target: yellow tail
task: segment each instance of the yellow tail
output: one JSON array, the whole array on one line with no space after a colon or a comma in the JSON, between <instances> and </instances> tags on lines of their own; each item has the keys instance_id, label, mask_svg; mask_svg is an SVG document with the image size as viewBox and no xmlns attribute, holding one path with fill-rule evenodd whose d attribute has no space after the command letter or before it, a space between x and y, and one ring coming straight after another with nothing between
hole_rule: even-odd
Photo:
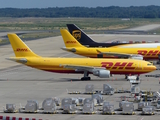
<instances>
[{"instance_id":1,"label":"yellow tail","mask_svg":"<svg viewBox=\"0 0 160 120\"><path fill-rule=\"evenodd\" d=\"M11 44L16 57L40 57L37 55L33 52L32 51L16 34L8 34L8 37Z\"/></svg>"},{"instance_id":2,"label":"yellow tail","mask_svg":"<svg viewBox=\"0 0 160 120\"><path fill-rule=\"evenodd\" d=\"M85 47L79 43L66 29L61 29L60 31L64 41L66 47Z\"/></svg>"}]
</instances>

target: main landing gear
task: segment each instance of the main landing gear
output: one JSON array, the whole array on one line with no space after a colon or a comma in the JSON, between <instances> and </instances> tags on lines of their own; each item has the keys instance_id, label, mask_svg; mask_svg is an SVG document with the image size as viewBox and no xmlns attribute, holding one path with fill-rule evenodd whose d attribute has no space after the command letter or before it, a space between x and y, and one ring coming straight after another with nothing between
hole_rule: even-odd
<instances>
[{"instance_id":1,"label":"main landing gear","mask_svg":"<svg viewBox=\"0 0 160 120\"><path fill-rule=\"evenodd\" d=\"M139 74L136 79L137 80L139 80Z\"/></svg>"},{"instance_id":2,"label":"main landing gear","mask_svg":"<svg viewBox=\"0 0 160 120\"><path fill-rule=\"evenodd\" d=\"M81 80L91 80L91 79L88 75L90 74L86 71L84 71L84 77L81 78Z\"/></svg>"},{"instance_id":3,"label":"main landing gear","mask_svg":"<svg viewBox=\"0 0 160 120\"><path fill-rule=\"evenodd\" d=\"M159 60L158 59L157 64L160 64L160 53L158 56Z\"/></svg>"},{"instance_id":4,"label":"main landing gear","mask_svg":"<svg viewBox=\"0 0 160 120\"><path fill-rule=\"evenodd\" d=\"M128 75L125 75L125 79L128 79Z\"/></svg>"}]
</instances>

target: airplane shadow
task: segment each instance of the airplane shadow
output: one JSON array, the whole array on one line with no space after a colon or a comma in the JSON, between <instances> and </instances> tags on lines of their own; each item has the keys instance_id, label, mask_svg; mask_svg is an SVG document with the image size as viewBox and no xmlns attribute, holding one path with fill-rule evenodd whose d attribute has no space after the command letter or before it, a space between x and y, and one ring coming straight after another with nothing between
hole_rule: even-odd
<instances>
[{"instance_id":1,"label":"airplane shadow","mask_svg":"<svg viewBox=\"0 0 160 120\"><path fill-rule=\"evenodd\" d=\"M0 81L42 81L46 82L44 81L49 82L77 82L81 81L82 82L86 82L90 81L90 82L94 81L98 81L101 82L99 81L108 82L106 81L110 82L109 81L115 82L120 81L126 81L127 83L127 80L123 78L115 79L110 78L108 79L98 79L84 80L72 78L60 78L58 79L54 78L51 78L47 79L0 79Z\"/></svg>"},{"instance_id":2,"label":"airplane shadow","mask_svg":"<svg viewBox=\"0 0 160 120\"><path fill-rule=\"evenodd\" d=\"M116 79L112 80L114 79L97 79L85 80L77 79L73 78L75 79L71 78L61 78L60 80L56 80L57 82L76 82L80 81L84 82L87 81L85 82L89 81L93 82L91 81L104 81L102 82L106 81L104 82L111 81L115 82L118 81L127 81L127 80L123 78L118 79L114 80ZM55 80L54 80L54 81L55 81Z\"/></svg>"}]
</instances>

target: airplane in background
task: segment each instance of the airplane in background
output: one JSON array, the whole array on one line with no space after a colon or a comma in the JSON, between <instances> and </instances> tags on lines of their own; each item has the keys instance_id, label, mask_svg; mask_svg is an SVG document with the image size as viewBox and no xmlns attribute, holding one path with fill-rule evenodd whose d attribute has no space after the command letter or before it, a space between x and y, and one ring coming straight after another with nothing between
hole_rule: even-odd
<instances>
[{"instance_id":1,"label":"airplane in background","mask_svg":"<svg viewBox=\"0 0 160 120\"><path fill-rule=\"evenodd\" d=\"M8 34L8 37L12 47L15 54L15 57L11 57L6 59L10 60L23 64L27 66L46 71L52 72L63 73L74 73L78 74L79 73L84 74L84 77L81 78L81 80L90 80L89 74L92 74L101 78L106 78L110 77L110 74L134 74L138 75L156 70L156 67L149 62L141 60L123 59L104 59L84 58L56 58L42 57L34 53L16 34ZM65 30L61 30L61 33L63 34L67 31ZM68 40L73 38L73 36L69 36L69 38L67 37Z\"/></svg>"},{"instance_id":2,"label":"airplane in background","mask_svg":"<svg viewBox=\"0 0 160 120\"><path fill-rule=\"evenodd\" d=\"M70 51L76 53L74 54L77 54L88 57L96 58L128 58L148 60L158 60L157 64L158 63L160 63L160 43L151 43L133 44L123 44L112 45L108 47L99 47L99 42L97 45L98 47L87 47L80 43L79 40L74 39L75 40L71 39L73 40L70 40L70 47L62 48L65 50L70 49L75 50L73 51ZM80 31L79 38L83 36L81 35L86 36L82 38L89 38L85 33L84 35L83 31ZM74 29L75 27L72 23L72 25L67 24L67 26L71 29L73 26ZM75 42L79 44L79 47L75 46ZM79 35L75 35L71 34L74 36L78 36ZM83 41L87 40L88 41L87 39L83 39ZM85 48L87 49L84 50L84 47ZM70 27L68 26L72 26L72 27ZM72 33L74 33L73 30ZM83 48L83 49L79 49L82 48ZM108 44L107 42L106 44ZM68 34L69 36L69 33Z\"/></svg>"},{"instance_id":3,"label":"airplane in background","mask_svg":"<svg viewBox=\"0 0 160 120\"><path fill-rule=\"evenodd\" d=\"M100 50L96 51L100 54L96 54L98 55L93 57L106 58L110 58L111 56L117 58L129 58L149 60L158 60L157 63L158 64L160 64L160 43L139 43L141 44L133 43L100 43L96 42L91 38L82 30L74 24L67 24L68 29L70 33L79 43L87 47L99 47L101 48L106 47L104 48L108 47L110 49L102 50L102 51ZM138 54L138 58L136 55L136 57L133 55ZM88 57L90 57L89 55Z\"/></svg>"},{"instance_id":4,"label":"airplane in background","mask_svg":"<svg viewBox=\"0 0 160 120\"><path fill-rule=\"evenodd\" d=\"M85 46L90 47L111 47L119 45L131 44L129 43L102 43L96 42L91 38L82 30L77 26L74 24L66 24L69 31L76 40L80 42L79 43Z\"/></svg>"}]
</instances>

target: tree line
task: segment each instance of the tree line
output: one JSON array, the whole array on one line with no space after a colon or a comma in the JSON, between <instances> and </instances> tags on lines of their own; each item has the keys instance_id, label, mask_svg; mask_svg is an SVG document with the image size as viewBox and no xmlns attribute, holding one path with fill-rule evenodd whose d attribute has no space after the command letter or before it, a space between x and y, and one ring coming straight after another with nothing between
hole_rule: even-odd
<instances>
[{"instance_id":1,"label":"tree line","mask_svg":"<svg viewBox=\"0 0 160 120\"><path fill-rule=\"evenodd\" d=\"M48 17L52 18L65 17L76 17L95 18L160 18L160 6L156 6L152 5L153 6L143 6L135 7L137 6L123 7L114 6L106 7L98 7L94 8L84 7L62 7L44 8L30 8L26 9L14 8L1 8L0 11L0 17Z\"/></svg>"}]
</instances>

